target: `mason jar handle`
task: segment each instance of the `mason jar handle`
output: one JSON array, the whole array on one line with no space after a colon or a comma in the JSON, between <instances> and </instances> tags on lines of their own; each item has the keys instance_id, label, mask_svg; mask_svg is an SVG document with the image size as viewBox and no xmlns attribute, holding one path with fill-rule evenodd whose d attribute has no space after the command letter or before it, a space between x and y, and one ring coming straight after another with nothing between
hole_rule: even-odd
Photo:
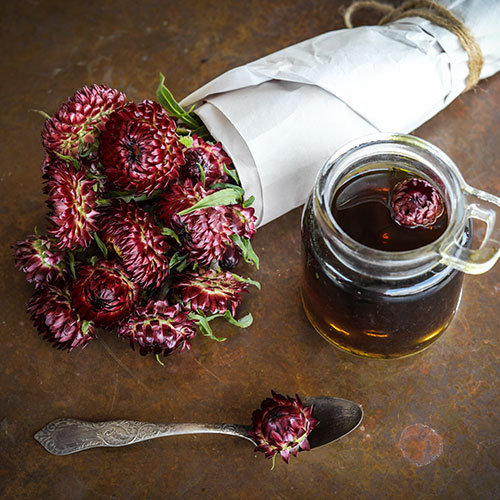
<instances>
[{"instance_id":1,"label":"mason jar handle","mask_svg":"<svg viewBox=\"0 0 500 500\"><path fill-rule=\"evenodd\" d=\"M463 188L465 200L467 204L466 213L467 219L476 219L482 221L486 224L486 229L485 234L478 248L472 249L461 245L459 239L462 235L457 235L454 240L449 243L444 245L440 250L441 255L445 263L459 270L469 274L481 274L491 269L498 259L500 255L500 198L470 186L467 185Z\"/></svg>"}]
</instances>

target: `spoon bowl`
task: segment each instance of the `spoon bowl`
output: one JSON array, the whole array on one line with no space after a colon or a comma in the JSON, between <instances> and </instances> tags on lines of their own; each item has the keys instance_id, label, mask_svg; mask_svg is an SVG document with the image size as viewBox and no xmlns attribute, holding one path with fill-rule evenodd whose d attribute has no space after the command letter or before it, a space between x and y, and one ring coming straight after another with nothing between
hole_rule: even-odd
<instances>
[{"instance_id":1,"label":"spoon bowl","mask_svg":"<svg viewBox=\"0 0 500 500\"><path fill-rule=\"evenodd\" d=\"M46 450L55 455L66 455L92 448L101 447L119 447L155 438L176 435L207 433L215 433L233 435L249 440L255 445L257 444L253 438L248 435L252 428L248 425L228 424L203 424L181 423L176 424L150 423L127 420L120 420L101 422L91 422L68 418L62 418L50 422L33 436ZM313 430L308 437L311 449L318 448L337 440L354 430L362 420L363 412L361 407L351 401L339 398L322 396L303 398L303 402L308 406L314 405L313 414L320 422Z\"/></svg>"},{"instance_id":2,"label":"spoon bowl","mask_svg":"<svg viewBox=\"0 0 500 500\"><path fill-rule=\"evenodd\" d=\"M309 434L308 439L311 449L318 448L333 442L345 436L357 428L361 422L363 417L363 411L361 406L349 400L332 397L315 397L303 398L304 404L308 406L314 405L313 416L319 420L319 424Z\"/></svg>"}]
</instances>

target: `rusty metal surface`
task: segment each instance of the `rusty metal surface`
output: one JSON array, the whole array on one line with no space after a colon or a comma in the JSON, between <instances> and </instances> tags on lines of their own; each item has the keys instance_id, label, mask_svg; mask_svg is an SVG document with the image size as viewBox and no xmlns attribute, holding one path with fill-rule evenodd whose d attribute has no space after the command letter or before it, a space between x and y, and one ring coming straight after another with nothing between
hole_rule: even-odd
<instances>
[{"instance_id":1,"label":"rusty metal surface","mask_svg":"<svg viewBox=\"0 0 500 500\"><path fill-rule=\"evenodd\" d=\"M119 88L134 100L153 97L160 70L167 75L168 86L179 98L226 70L331 28L340 28L339 2L330 0L216 1L73 1L27 0L23 2L2 2L0 124L2 155L0 171L1 247L1 300L0 497L6 499L232 499L294 499L298 498L415 499L431 498L472 499L500 498L500 420L499 265L485 275L466 278L461 308L447 333L426 352L406 359L387 361L358 359L334 349L310 328L300 305L300 209L260 229L254 241L262 263L260 271L239 268L262 282L262 291L246 296L242 308L254 312L255 324L245 332L217 323L218 334L229 337L222 345L197 336L190 351L169 357L164 368L152 358L142 358L114 335L102 335L82 352L61 353L37 336L24 310L32 289L12 264L9 245L45 224L40 169L43 153L39 138L42 118L29 109L55 110L62 100L84 85L96 82ZM272 389L291 394L340 396L362 403L365 413L364 425L340 442L269 469L272 464L242 439L225 436L179 436L147 442L121 449L99 449L62 457L50 456L31 436L55 417L76 417L89 420L126 419L165 422L249 422L252 411ZM416 133L446 151L460 167L467 181L476 187L500 194L500 78L498 74L457 100Z\"/></svg>"}]
</instances>

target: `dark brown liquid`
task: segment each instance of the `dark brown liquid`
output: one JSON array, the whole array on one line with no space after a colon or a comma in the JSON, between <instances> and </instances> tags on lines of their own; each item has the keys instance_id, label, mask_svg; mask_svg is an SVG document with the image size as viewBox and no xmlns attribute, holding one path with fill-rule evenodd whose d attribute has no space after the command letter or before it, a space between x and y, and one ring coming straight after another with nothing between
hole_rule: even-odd
<instances>
[{"instance_id":1,"label":"dark brown liquid","mask_svg":"<svg viewBox=\"0 0 500 500\"><path fill-rule=\"evenodd\" d=\"M365 245L376 249L390 251L401 251L410 250L424 246L436 240L446 229L448 219L446 209L433 225L426 227L415 227L411 228L400 226L392 217L390 205L390 193L397 184L404 180L416 176L400 169L387 169L368 173L355 177L344 184L336 193L332 205L332 212L335 219L346 233L357 241Z\"/></svg>"},{"instance_id":2,"label":"dark brown liquid","mask_svg":"<svg viewBox=\"0 0 500 500\"><path fill-rule=\"evenodd\" d=\"M327 248L315 225L310 202L304 213L303 226L303 239L305 246L305 257L302 296L304 307L309 320L319 333L336 346L358 355L377 358L389 358L405 356L420 351L435 341L451 321L459 301L463 278L463 274L444 265L437 266L423 276L393 282L370 278L355 272L341 263ZM407 174L402 171L395 174L388 171L361 177L348 183L335 195L335 202L342 201L333 211L343 230L365 245L394 251L422 246L438 238L446 228L446 213L427 234L425 228L407 229L388 219L387 192ZM467 231L462 242L467 242L469 235Z\"/></svg>"}]
</instances>

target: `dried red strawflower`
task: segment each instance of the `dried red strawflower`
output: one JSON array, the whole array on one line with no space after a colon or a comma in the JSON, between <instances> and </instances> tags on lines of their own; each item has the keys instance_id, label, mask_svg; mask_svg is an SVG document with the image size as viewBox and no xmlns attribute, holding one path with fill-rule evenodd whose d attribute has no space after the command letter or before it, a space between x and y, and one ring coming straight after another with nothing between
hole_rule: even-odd
<instances>
[{"instance_id":1,"label":"dried red strawflower","mask_svg":"<svg viewBox=\"0 0 500 500\"><path fill-rule=\"evenodd\" d=\"M223 314L229 309L234 316L237 308L241 302L243 293L247 291L249 285L230 272L218 271L211 269L200 269L195 272L189 272L182 275L173 283L172 290L177 290L180 294L183 303L195 311L200 310L204 312L215 314Z\"/></svg>"},{"instance_id":2,"label":"dried red strawflower","mask_svg":"<svg viewBox=\"0 0 500 500\"><path fill-rule=\"evenodd\" d=\"M41 288L51 285L61 285L67 280L68 273L66 264L64 260L66 256L65 252L58 250L55 246L53 242L44 236L31 235L26 240L17 242L13 247L15 262L16 267L25 273L27 281L34 284L36 288Z\"/></svg>"},{"instance_id":3,"label":"dried red strawflower","mask_svg":"<svg viewBox=\"0 0 500 500\"><path fill-rule=\"evenodd\" d=\"M177 126L175 122L158 103L146 100L138 104L130 103L110 116L105 129L100 136L99 155L106 174L119 189L132 190L139 194L150 195L154 190L165 189L171 181L179 176L179 169L185 163L184 149L176 132Z\"/></svg>"},{"instance_id":4,"label":"dried red strawflower","mask_svg":"<svg viewBox=\"0 0 500 500\"><path fill-rule=\"evenodd\" d=\"M92 232L97 229L97 195L95 189L98 182L86 178L84 169L77 170L70 164L62 161L47 166L44 191L49 197L47 203L50 210L48 218L51 226L48 232L53 238L59 248L75 249L79 247L87 248L92 240Z\"/></svg>"},{"instance_id":5,"label":"dried red strawflower","mask_svg":"<svg viewBox=\"0 0 500 500\"><path fill-rule=\"evenodd\" d=\"M94 154L89 154L85 156L71 159L70 158L64 159L51 152L47 152L43 161L41 169L43 178L46 184L50 182L54 171L68 170L69 167L82 171L86 178L95 182L92 188L96 193L97 197L102 197L105 193L111 189L111 183L104 175L101 169L99 158Z\"/></svg>"},{"instance_id":6,"label":"dried red strawflower","mask_svg":"<svg viewBox=\"0 0 500 500\"><path fill-rule=\"evenodd\" d=\"M158 203L158 215L161 221L179 235L184 250L189 253L189 260L198 262L203 265L208 265L214 261L218 262L222 260L227 253L228 249L232 249L229 254L234 259L239 250L233 238L234 235L246 238L253 236L255 229L255 217L251 208L244 209L241 205L223 205L199 209L184 215L179 215L179 213L191 207L204 198L217 192L213 189L206 189L200 181L194 185L189 178L182 184L176 184L172 186L170 192L164 194Z\"/></svg>"},{"instance_id":7,"label":"dried red strawflower","mask_svg":"<svg viewBox=\"0 0 500 500\"><path fill-rule=\"evenodd\" d=\"M408 228L419 227L428 227L434 224L444 210L444 206L441 195L431 183L423 179L417 178L410 178L401 182L394 187L391 198L391 207L394 220L401 225Z\"/></svg>"},{"instance_id":8,"label":"dried red strawflower","mask_svg":"<svg viewBox=\"0 0 500 500\"><path fill-rule=\"evenodd\" d=\"M56 155L52 152L46 152L44 159L42 163L41 172L42 170L42 176L46 181L50 180L50 173L52 169L67 169L68 162L62 159Z\"/></svg>"},{"instance_id":9,"label":"dried red strawflower","mask_svg":"<svg viewBox=\"0 0 500 500\"><path fill-rule=\"evenodd\" d=\"M228 246L224 251L222 257L218 262L221 269L225 271L228 271L234 268L238 263L241 257L241 250L237 247L232 246Z\"/></svg>"},{"instance_id":10,"label":"dried red strawflower","mask_svg":"<svg viewBox=\"0 0 500 500\"><path fill-rule=\"evenodd\" d=\"M188 319L188 313L181 310L179 305L170 306L168 302L164 300L155 301L151 300L144 306L137 306L131 316L121 322L118 331L119 335L130 340L130 344L134 349L134 342L138 343L142 356L150 353L167 355L176 350L182 351L190 348L190 341L196 334L193 322Z\"/></svg>"},{"instance_id":11,"label":"dried red strawflower","mask_svg":"<svg viewBox=\"0 0 500 500\"><path fill-rule=\"evenodd\" d=\"M42 142L47 151L53 152L76 157L79 153L86 154L93 146L111 113L125 104L126 96L117 90L101 85L94 85L90 87L86 86L77 92L65 102L61 106L54 116L47 120L42 135Z\"/></svg>"},{"instance_id":12,"label":"dried red strawflower","mask_svg":"<svg viewBox=\"0 0 500 500\"><path fill-rule=\"evenodd\" d=\"M160 286L169 273L169 259L166 254L170 248L165 235L161 234L161 229L156 225L153 216L137 206L134 202L129 203L119 202L110 207L103 218L101 226L102 239L113 248L122 261L125 268L133 280L144 288Z\"/></svg>"},{"instance_id":13,"label":"dried red strawflower","mask_svg":"<svg viewBox=\"0 0 500 500\"><path fill-rule=\"evenodd\" d=\"M113 327L122 319L131 313L138 300L139 287L132 282L118 262L101 260L92 265L86 265L78 268L78 278L72 283L70 291L73 306L82 318L93 321L98 326Z\"/></svg>"},{"instance_id":14,"label":"dried red strawflower","mask_svg":"<svg viewBox=\"0 0 500 500\"><path fill-rule=\"evenodd\" d=\"M213 144L208 143L195 134L192 137L193 141L192 144L186 152L186 163L184 170L189 178L196 182L202 180L201 169L203 170L203 174L205 185L209 186L214 183L219 182L224 183L228 181L229 177L225 171L232 163L231 159L225 153L220 142Z\"/></svg>"},{"instance_id":15,"label":"dried red strawflower","mask_svg":"<svg viewBox=\"0 0 500 500\"><path fill-rule=\"evenodd\" d=\"M36 291L30 300L27 309L38 332L46 340L53 343L55 348L71 350L78 347L84 347L91 339L95 337L95 331L94 324L81 318L72 306L70 295L66 289L60 289L49 285L47 288Z\"/></svg>"},{"instance_id":16,"label":"dried red strawflower","mask_svg":"<svg viewBox=\"0 0 500 500\"><path fill-rule=\"evenodd\" d=\"M298 395L294 398L283 396L272 391L272 398L268 398L263 401L260 408L254 411L252 417L253 428L249 435L257 441L256 451L263 451L267 458L273 458L279 453L287 464L291 453L295 457L300 450L310 450L309 443L307 437L319 421L313 417L313 406L308 407L303 405Z\"/></svg>"},{"instance_id":17,"label":"dried red strawflower","mask_svg":"<svg viewBox=\"0 0 500 500\"><path fill-rule=\"evenodd\" d=\"M252 239L256 231L255 222L256 222L256 218L253 207L248 207L244 208L241 204L231 205L231 210L227 213L231 221L231 228L234 233L244 238Z\"/></svg>"}]
</instances>

